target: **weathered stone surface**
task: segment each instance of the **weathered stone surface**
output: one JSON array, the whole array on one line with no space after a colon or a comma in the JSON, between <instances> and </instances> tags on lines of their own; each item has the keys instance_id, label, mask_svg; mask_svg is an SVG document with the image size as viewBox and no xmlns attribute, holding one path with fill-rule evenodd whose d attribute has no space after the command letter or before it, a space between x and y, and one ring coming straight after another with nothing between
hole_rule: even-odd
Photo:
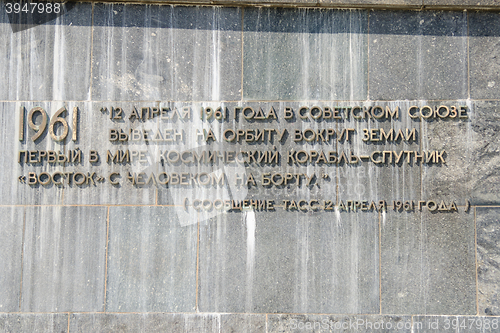
<instances>
[{"instance_id":1,"label":"weathered stone surface","mask_svg":"<svg viewBox=\"0 0 500 333\"><path fill-rule=\"evenodd\" d=\"M73 331L275 332L352 330L380 332L469 331L496 331L500 314L498 233L500 190L500 159L497 45L499 14L491 12L350 10L259 7L270 4L366 8L377 7L420 8L422 0L285 0L241 1L242 8L146 4L72 3L74 9L56 19L12 33L4 2L0 2L0 30L6 37L0 43L0 101L0 184L0 253L0 331ZM396 121L283 119L283 109L315 106L399 106L401 115ZM78 139L56 142L47 131L34 143L27 121L19 128L21 106L25 116L36 105L46 110L51 120L59 108L66 106L70 134L78 129ZM303 211L282 206L285 200L340 200L387 200L388 212ZM202 107L229 109L245 106L276 111L280 119L265 121L199 119ZM445 151L446 163L435 165L403 161L374 164L365 158L375 151L404 151ZM298 150L350 152L366 161L338 165L287 161L287 153ZM468 106L468 119L411 120L406 112L410 106ZM262 142L224 142L225 129L289 129L283 141L267 139ZM184 136L180 141L110 140L110 129L133 131L179 130ZM83 163L38 163L19 160L19 151L52 151L64 153L81 149ZM274 200L276 211L247 210L227 212L220 206L194 210L193 201L224 204L225 200ZM159 183L148 175L171 172L228 176L224 184ZM417 142L363 142L363 129L403 130L416 128ZM281 162L222 163L219 158L226 151L279 151ZM87 184L26 185L30 173L63 173L62 180L77 172L95 177ZM457 203L459 212L393 211L393 200L433 200L438 204ZM129 119L130 111L145 108L191 109L191 119ZM261 185L263 175L281 172L317 176L314 184ZM165 160L165 151L209 151L219 156L204 164ZM337 136L327 142L293 141L293 130L335 129ZM423 1L427 6L489 6L491 1ZM337 139L346 127L356 130L352 140ZM122 107L125 119L110 119L110 109ZM217 139L211 142L195 130L212 130ZM113 155L119 150L131 153L131 163ZM77 128L70 122L74 106L80 110ZM89 164L90 150L99 151L100 162ZM258 186L241 186L251 172ZM466 200L477 206L465 211ZM211 4L236 4L225 0ZM18 140L22 129L26 138Z\"/></svg>"},{"instance_id":2,"label":"weathered stone surface","mask_svg":"<svg viewBox=\"0 0 500 333\"><path fill-rule=\"evenodd\" d=\"M370 67L369 98L387 100L414 99L464 99L468 97L467 52L467 16L465 12L441 12L433 11L409 12L375 11L370 13L370 43L369 47Z\"/></svg>"},{"instance_id":3,"label":"weathered stone surface","mask_svg":"<svg viewBox=\"0 0 500 333\"><path fill-rule=\"evenodd\" d=\"M335 5L350 6L348 5L357 6L383 6L394 7L415 8L419 8L422 6L423 0L319 0L320 5Z\"/></svg>"},{"instance_id":4,"label":"weathered stone surface","mask_svg":"<svg viewBox=\"0 0 500 333\"><path fill-rule=\"evenodd\" d=\"M227 333L234 332L241 332L256 333L266 331L266 315L248 314L220 314L221 328L221 332Z\"/></svg>"},{"instance_id":5,"label":"weathered stone surface","mask_svg":"<svg viewBox=\"0 0 500 333\"><path fill-rule=\"evenodd\" d=\"M500 34L500 26L499 28L500 17L499 13L469 12L469 32L470 86L470 97L477 99L497 99L500 92L500 80L498 79L500 71L500 60L497 55L500 48L499 38Z\"/></svg>"},{"instance_id":6,"label":"weathered stone surface","mask_svg":"<svg viewBox=\"0 0 500 333\"><path fill-rule=\"evenodd\" d=\"M241 98L241 8L203 7L190 7L142 5L98 4L94 6L93 57L93 70L92 99L99 100L234 100Z\"/></svg>"},{"instance_id":7,"label":"weathered stone surface","mask_svg":"<svg viewBox=\"0 0 500 333\"><path fill-rule=\"evenodd\" d=\"M495 208L477 207L476 212L477 238L478 282L478 306L480 315L491 315L500 316L500 289L499 285L500 275L500 208L496 207Z\"/></svg>"},{"instance_id":8,"label":"weathered stone surface","mask_svg":"<svg viewBox=\"0 0 500 333\"><path fill-rule=\"evenodd\" d=\"M113 331L128 332L190 332L194 333L203 332L263 332L266 328L266 319L265 315L245 314L170 314L166 313L150 314L121 314L96 313L92 314L71 314L70 321L70 332L109 332Z\"/></svg>"},{"instance_id":9,"label":"weathered stone surface","mask_svg":"<svg viewBox=\"0 0 500 333\"><path fill-rule=\"evenodd\" d=\"M0 261L0 284L2 287L0 291L0 312L15 312L19 311L19 303L21 280L21 266L22 244L23 231L24 211L23 207L0 207L0 251L2 254Z\"/></svg>"},{"instance_id":10,"label":"weathered stone surface","mask_svg":"<svg viewBox=\"0 0 500 333\"><path fill-rule=\"evenodd\" d=\"M221 214L200 227L200 242L199 311L216 312L277 312L336 313L340 312L359 313L379 313L378 248L378 214L369 212L355 214L330 212L313 214L289 212L269 213L248 211L250 212Z\"/></svg>"},{"instance_id":11,"label":"weathered stone surface","mask_svg":"<svg viewBox=\"0 0 500 333\"><path fill-rule=\"evenodd\" d=\"M26 223L23 262L23 276L21 306L22 312L104 311L104 284L106 257L106 223L107 209L103 207L78 207L44 206L45 207L26 207Z\"/></svg>"},{"instance_id":12,"label":"weathered stone surface","mask_svg":"<svg viewBox=\"0 0 500 333\"><path fill-rule=\"evenodd\" d=\"M310 6L317 5L318 1L319 0L260 0L256 1L248 0L243 0L236 3L245 5L248 4L266 5L272 4L281 5L292 4L297 5L302 4ZM235 1L231 0L217 0L216 3L219 4L235 4Z\"/></svg>"},{"instance_id":13,"label":"weathered stone surface","mask_svg":"<svg viewBox=\"0 0 500 333\"><path fill-rule=\"evenodd\" d=\"M367 83L367 11L352 11L270 8L245 9L244 21L243 98L253 100L335 100L339 99L350 100L366 100Z\"/></svg>"},{"instance_id":14,"label":"weathered stone surface","mask_svg":"<svg viewBox=\"0 0 500 333\"><path fill-rule=\"evenodd\" d=\"M70 332L114 332L114 331L127 332L190 332L194 333L199 332L217 332L220 328L221 319L221 314L169 314L165 313L157 314L110 314L101 313L97 314L72 314L70 321Z\"/></svg>"},{"instance_id":15,"label":"weathered stone surface","mask_svg":"<svg viewBox=\"0 0 500 333\"><path fill-rule=\"evenodd\" d=\"M470 200L471 204L497 204L500 200L500 175L497 168L500 158L499 116L500 106L498 102L480 101L469 102L463 101L450 101L437 104L464 106L468 108L468 119L458 120L447 120L422 121L422 145L423 149L446 151L446 164L438 168L422 167L423 187L423 199L444 198L456 200L458 205L465 205L465 200Z\"/></svg>"},{"instance_id":16,"label":"weathered stone surface","mask_svg":"<svg viewBox=\"0 0 500 333\"><path fill-rule=\"evenodd\" d=\"M115 312L189 312L195 310L196 302L196 286L197 224L182 226L179 218L176 214L174 209L169 207L145 207L110 207L106 308L106 311Z\"/></svg>"},{"instance_id":17,"label":"weathered stone surface","mask_svg":"<svg viewBox=\"0 0 500 333\"><path fill-rule=\"evenodd\" d=\"M412 318L409 316L392 316L374 315L370 316L364 315L355 316L341 315L316 315L312 314L306 315L292 315L284 314L282 315L268 315L268 332L272 333L277 332L285 333L304 332L396 332L400 333L407 332L412 332Z\"/></svg>"},{"instance_id":18,"label":"weathered stone surface","mask_svg":"<svg viewBox=\"0 0 500 333\"><path fill-rule=\"evenodd\" d=\"M382 313L395 314L475 314L476 310L474 219L473 213L455 212L442 212L430 213L424 208L422 212L396 212L390 209L386 214L382 214L381 227L381 255L382 297L381 301Z\"/></svg>"},{"instance_id":19,"label":"weathered stone surface","mask_svg":"<svg viewBox=\"0 0 500 333\"><path fill-rule=\"evenodd\" d=\"M3 5L7 2L2 2L0 17L0 33L3 37L0 43L0 72L5 74L0 78L0 100L85 100L89 98L90 88L91 39L92 5L88 3L81 3L71 10L52 21L23 30L14 33L7 14L7 10Z\"/></svg>"},{"instance_id":20,"label":"weathered stone surface","mask_svg":"<svg viewBox=\"0 0 500 333\"><path fill-rule=\"evenodd\" d=\"M478 130L483 131L482 127L488 123L491 116L483 113L486 118L480 119L477 114L478 109L475 105L463 100L461 101L449 101L425 103L433 108L443 105L447 106L468 107L467 118L461 119L457 118L444 120L439 118L421 120L422 143L420 147L424 150L445 152L444 156L446 163L442 164L437 167L422 165L422 198L426 200L439 200L444 199L453 200L459 205L466 205L465 200L471 200L476 182L482 182L478 172L478 168L486 167L487 163L483 166L477 165L477 158L481 155L479 147L483 145L482 140L485 138L478 134ZM416 103L418 107L423 107L424 103Z\"/></svg>"},{"instance_id":21,"label":"weathered stone surface","mask_svg":"<svg viewBox=\"0 0 500 333\"><path fill-rule=\"evenodd\" d=\"M0 314L0 331L4 332L15 333L28 332L55 333L68 332L68 314L32 314L26 313L6 314Z\"/></svg>"},{"instance_id":22,"label":"weathered stone surface","mask_svg":"<svg viewBox=\"0 0 500 333\"><path fill-rule=\"evenodd\" d=\"M435 6L438 7L458 7L462 8L466 7L479 8L491 8L498 7L499 5L498 1L492 0L423 0L424 6L429 7Z\"/></svg>"}]
</instances>

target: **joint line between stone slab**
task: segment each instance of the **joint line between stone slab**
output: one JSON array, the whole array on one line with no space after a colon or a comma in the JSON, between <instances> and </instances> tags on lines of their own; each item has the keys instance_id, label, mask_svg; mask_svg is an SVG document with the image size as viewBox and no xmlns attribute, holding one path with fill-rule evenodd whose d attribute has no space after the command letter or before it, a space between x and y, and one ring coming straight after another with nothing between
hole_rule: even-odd
<instances>
[{"instance_id":1,"label":"joint line between stone slab","mask_svg":"<svg viewBox=\"0 0 500 333\"><path fill-rule=\"evenodd\" d=\"M478 317L479 315L479 298L478 277L478 258L477 251L478 253L477 240L477 209L478 208L474 207L474 233L475 239L474 237L475 243L474 251L475 255L475 270L476 290L476 311Z\"/></svg>"},{"instance_id":2,"label":"joint line between stone slab","mask_svg":"<svg viewBox=\"0 0 500 333\"><path fill-rule=\"evenodd\" d=\"M20 281L20 285L19 304L19 311L21 312L22 295L23 279L23 271L24 251L25 235L26 215L26 208L23 208L23 230L22 235L21 262L21 270L20 274L21 274Z\"/></svg>"},{"instance_id":3,"label":"joint line between stone slab","mask_svg":"<svg viewBox=\"0 0 500 333\"><path fill-rule=\"evenodd\" d=\"M470 46L469 40L470 42L469 23L469 13L467 10L466 14L467 26L467 77L468 89L468 99L472 98L471 97L470 86L471 86L470 81Z\"/></svg>"},{"instance_id":4,"label":"joint line between stone slab","mask_svg":"<svg viewBox=\"0 0 500 333\"><path fill-rule=\"evenodd\" d=\"M94 38L93 34L94 30L94 3L92 3L91 16L91 38L90 57L90 78L89 93L88 100L90 101L92 100L92 96L93 76L93 61L94 63L93 54L93 44Z\"/></svg>"},{"instance_id":5,"label":"joint line between stone slab","mask_svg":"<svg viewBox=\"0 0 500 333\"><path fill-rule=\"evenodd\" d=\"M424 196L424 191L423 172L423 166L421 162L419 166L420 170L420 193L420 199L421 201ZM421 121L419 125L419 128L421 135L418 136L418 141L419 147L422 147L422 138L424 122Z\"/></svg>"},{"instance_id":6,"label":"joint line between stone slab","mask_svg":"<svg viewBox=\"0 0 500 333\"><path fill-rule=\"evenodd\" d=\"M68 314L67 329L67 332L69 333L70 331L70 312L66 313Z\"/></svg>"},{"instance_id":7,"label":"joint line between stone slab","mask_svg":"<svg viewBox=\"0 0 500 333\"><path fill-rule=\"evenodd\" d=\"M381 221L382 215L381 217L382 212L380 210L378 216L379 217L378 221L379 227L379 307L380 315L382 315L382 277L381 270L382 272L381 266L382 268L381 255Z\"/></svg>"},{"instance_id":8,"label":"joint line between stone slab","mask_svg":"<svg viewBox=\"0 0 500 333\"><path fill-rule=\"evenodd\" d=\"M336 168L335 171L336 185L335 189L336 197L335 205L338 205L339 203L340 198L339 193L340 175L340 172L338 168ZM336 132L338 133L340 124L338 123L340 122L336 122L335 127ZM338 143L339 142L335 141L335 148L338 152Z\"/></svg>"},{"instance_id":9,"label":"joint line between stone slab","mask_svg":"<svg viewBox=\"0 0 500 333\"><path fill-rule=\"evenodd\" d=\"M371 99L370 98L370 11L368 11L367 18L367 100Z\"/></svg>"},{"instance_id":10,"label":"joint line between stone slab","mask_svg":"<svg viewBox=\"0 0 500 333\"><path fill-rule=\"evenodd\" d=\"M105 262L105 267L104 288L104 297L103 308L104 312L106 312L107 290L107 279L108 263L108 259L109 239L109 226L110 212L110 208L108 205L107 210L107 217L106 221L107 225L106 236L106 241Z\"/></svg>"},{"instance_id":11,"label":"joint line between stone slab","mask_svg":"<svg viewBox=\"0 0 500 333\"><path fill-rule=\"evenodd\" d=\"M241 19L241 96L241 100L243 100L244 92L243 93L244 75L244 7L242 7L241 10L242 10Z\"/></svg>"},{"instance_id":12,"label":"joint line between stone slab","mask_svg":"<svg viewBox=\"0 0 500 333\"><path fill-rule=\"evenodd\" d=\"M196 313L199 313L199 263L200 243L200 221L199 214L201 213L197 213L197 244L196 265L196 282L195 293L196 291L195 300L195 309Z\"/></svg>"},{"instance_id":13,"label":"joint line between stone slab","mask_svg":"<svg viewBox=\"0 0 500 333\"><path fill-rule=\"evenodd\" d=\"M268 333L268 315L266 312L265 317L266 315L265 323L265 327L266 333Z\"/></svg>"}]
</instances>

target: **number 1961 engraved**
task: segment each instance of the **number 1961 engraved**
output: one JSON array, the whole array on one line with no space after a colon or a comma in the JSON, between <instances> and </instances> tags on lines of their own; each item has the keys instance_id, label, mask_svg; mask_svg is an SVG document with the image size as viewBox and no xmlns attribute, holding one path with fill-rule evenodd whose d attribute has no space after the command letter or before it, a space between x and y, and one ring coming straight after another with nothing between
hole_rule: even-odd
<instances>
[{"instance_id":1,"label":"number 1961 engraved","mask_svg":"<svg viewBox=\"0 0 500 333\"><path fill-rule=\"evenodd\" d=\"M35 13L35 12L40 14L45 13L60 13L61 9L61 3L53 3L49 2L43 3L12 3L9 2L5 4L6 11L8 14L13 13Z\"/></svg>"},{"instance_id":2,"label":"number 1961 engraved","mask_svg":"<svg viewBox=\"0 0 500 333\"><path fill-rule=\"evenodd\" d=\"M65 140L69 132L68 122L66 121L64 113L67 112L66 108L62 106L54 115L50 121L48 126L49 130L49 133L53 140L59 142ZM46 129L49 118L46 111L40 107L35 107L30 110L27 117L28 125L35 133L31 138L33 142L37 140L42 136ZM72 140L77 141L78 108L74 106L72 117ZM24 107L21 107L20 111L19 134L19 140L24 141L25 130ZM60 135L56 135L55 127L58 123L64 129ZM35 124L34 117L39 113L42 118L40 124Z\"/></svg>"}]
</instances>

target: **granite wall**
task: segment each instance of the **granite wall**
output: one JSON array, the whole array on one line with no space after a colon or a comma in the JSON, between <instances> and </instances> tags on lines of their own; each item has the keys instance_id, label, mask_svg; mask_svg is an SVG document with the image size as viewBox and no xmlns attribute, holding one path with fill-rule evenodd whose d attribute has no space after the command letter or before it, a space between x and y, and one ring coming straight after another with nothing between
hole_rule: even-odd
<instances>
[{"instance_id":1,"label":"granite wall","mask_svg":"<svg viewBox=\"0 0 500 333\"><path fill-rule=\"evenodd\" d=\"M203 6L86 2L65 4L59 13L7 13L14 3L0 1L0 185L0 332L183 332L444 332L499 332L500 311L500 55L500 15L496 1L299 1L296 6L320 5L333 8L262 7L241 2ZM323 163L312 152L333 152ZM399 110L398 117L377 117L387 111ZM397 136L378 140L381 130ZM296 130L306 136L296 141Z\"/></svg>"}]
</instances>

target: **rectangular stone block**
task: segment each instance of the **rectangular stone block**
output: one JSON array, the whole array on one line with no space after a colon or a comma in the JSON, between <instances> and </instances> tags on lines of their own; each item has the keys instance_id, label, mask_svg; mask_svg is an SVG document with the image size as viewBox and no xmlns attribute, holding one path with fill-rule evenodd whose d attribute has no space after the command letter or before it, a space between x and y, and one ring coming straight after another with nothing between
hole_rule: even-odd
<instances>
[{"instance_id":1,"label":"rectangular stone block","mask_svg":"<svg viewBox=\"0 0 500 333\"><path fill-rule=\"evenodd\" d=\"M119 330L122 332L229 332L262 332L265 328L266 319L264 315L226 314L171 314L165 313L151 314L111 314L103 313L97 314L72 314L70 322L70 332L107 332Z\"/></svg>"},{"instance_id":2,"label":"rectangular stone block","mask_svg":"<svg viewBox=\"0 0 500 333\"><path fill-rule=\"evenodd\" d=\"M12 20L20 14L14 15L9 19L5 2L1 5L0 24L0 34L3 36L0 49L0 58L4 59L0 64L0 72L5 73L0 80L0 100L85 100L89 98L90 90L92 5L88 3L71 4L67 5L68 10L56 18L51 14L37 14L37 21L30 20L29 24L11 24ZM23 16L35 15L23 12Z\"/></svg>"},{"instance_id":3,"label":"rectangular stone block","mask_svg":"<svg viewBox=\"0 0 500 333\"><path fill-rule=\"evenodd\" d=\"M268 332L284 332L288 333L303 332L326 332L396 332L400 333L407 332L413 332L413 324L411 316L395 316L373 315L339 315L291 314L280 314L272 315L268 315Z\"/></svg>"},{"instance_id":4,"label":"rectangular stone block","mask_svg":"<svg viewBox=\"0 0 500 333\"><path fill-rule=\"evenodd\" d=\"M423 313L444 315L455 314L476 314L475 258L474 229L474 212L465 213L461 208L459 212L444 212L438 211L430 212L424 207L422 213L417 209L413 212L396 212L390 209L386 214L382 214L381 231L381 258L382 295L381 301L382 313L393 314L419 314Z\"/></svg>"},{"instance_id":5,"label":"rectangular stone block","mask_svg":"<svg viewBox=\"0 0 500 333\"><path fill-rule=\"evenodd\" d=\"M19 311L19 302L21 283L21 271L22 245L24 214L24 209L21 207L0 207L0 251L2 255L0 259L0 284L2 287L0 290L0 312L15 312Z\"/></svg>"},{"instance_id":6,"label":"rectangular stone block","mask_svg":"<svg viewBox=\"0 0 500 333\"><path fill-rule=\"evenodd\" d=\"M107 209L103 207L87 207L43 206L45 207L26 207L26 222L23 264L23 277L21 307L21 311L29 312L104 311L104 285L106 260L105 256L106 252Z\"/></svg>"},{"instance_id":7,"label":"rectangular stone block","mask_svg":"<svg viewBox=\"0 0 500 333\"><path fill-rule=\"evenodd\" d=\"M479 8L498 8L499 4L498 1L492 0L434 0L423 0L424 6L429 7L435 6L436 7L457 7L462 8L466 7Z\"/></svg>"},{"instance_id":8,"label":"rectangular stone block","mask_svg":"<svg viewBox=\"0 0 500 333\"><path fill-rule=\"evenodd\" d=\"M93 55L94 59L93 66L92 100L177 100L181 101L202 100L239 100L241 96L241 8L194 7L143 5L97 4L94 8Z\"/></svg>"},{"instance_id":9,"label":"rectangular stone block","mask_svg":"<svg viewBox=\"0 0 500 333\"><path fill-rule=\"evenodd\" d=\"M349 6L369 6L392 7L417 8L421 8L423 4L423 0L319 0L320 5L339 5L348 7Z\"/></svg>"},{"instance_id":10,"label":"rectangular stone block","mask_svg":"<svg viewBox=\"0 0 500 333\"><path fill-rule=\"evenodd\" d=\"M322 213L283 212L267 213L250 211L243 213L233 213L221 214L201 226L200 235L199 309L204 312L307 313L379 313L378 213L368 212L356 214L328 212Z\"/></svg>"},{"instance_id":11,"label":"rectangular stone block","mask_svg":"<svg viewBox=\"0 0 500 333\"><path fill-rule=\"evenodd\" d=\"M221 328L221 332L227 333L240 331L241 332L256 333L260 332L267 331L267 324L266 315L252 314L220 314Z\"/></svg>"},{"instance_id":12,"label":"rectangular stone block","mask_svg":"<svg viewBox=\"0 0 500 333\"><path fill-rule=\"evenodd\" d=\"M498 282L500 278L500 243L499 239L500 229L500 207L477 207L476 212L477 238L477 266L478 282L478 311L479 315L489 315L500 316L500 288Z\"/></svg>"},{"instance_id":13,"label":"rectangular stone block","mask_svg":"<svg viewBox=\"0 0 500 333\"><path fill-rule=\"evenodd\" d=\"M165 313L157 314L72 314L70 322L70 332L107 332L119 330L122 332L221 332L262 332L265 328L266 319L264 315L226 314L169 314Z\"/></svg>"},{"instance_id":14,"label":"rectangular stone block","mask_svg":"<svg viewBox=\"0 0 500 333\"><path fill-rule=\"evenodd\" d=\"M26 313L6 314L0 314L0 330L3 332L17 333L24 332L31 332L54 333L68 332L68 314L60 314L52 313L40 314Z\"/></svg>"},{"instance_id":15,"label":"rectangular stone block","mask_svg":"<svg viewBox=\"0 0 500 333\"><path fill-rule=\"evenodd\" d=\"M370 60L369 81L369 98L374 100L427 99L464 99L468 98L467 35L467 14L463 12L432 12L428 11L412 12L372 11L370 15L370 37L369 54Z\"/></svg>"},{"instance_id":16,"label":"rectangular stone block","mask_svg":"<svg viewBox=\"0 0 500 333\"><path fill-rule=\"evenodd\" d=\"M156 207L110 207L106 309L106 311L113 312L193 312L196 306L197 250L197 224L183 225L172 207Z\"/></svg>"},{"instance_id":17,"label":"rectangular stone block","mask_svg":"<svg viewBox=\"0 0 500 333\"><path fill-rule=\"evenodd\" d=\"M498 102L482 101L469 102L465 101L447 101L431 104L432 108L442 105L449 105L463 106L467 108L467 118L446 120L438 119L431 121L422 121L422 133L426 139L421 146L427 150L437 150L446 152L446 163L439 168L422 167L422 177L423 199L439 198L455 200L458 205L465 205L467 199L473 205L496 204L500 201L500 178L497 171L497 166L500 161L500 154L497 149L500 143L498 136L499 108Z\"/></svg>"},{"instance_id":18,"label":"rectangular stone block","mask_svg":"<svg viewBox=\"0 0 500 333\"><path fill-rule=\"evenodd\" d=\"M497 99L500 92L500 80L497 79L500 72L500 61L496 55L500 47L498 44L498 38L500 35L499 21L500 23L500 15L497 13L475 12L471 11L469 14L469 52L470 74L470 97L476 99ZM497 1L490 1L497 3Z\"/></svg>"},{"instance_id":19,"label":"rectangular stone block","mask_svg":"<svg viewBox=\"0 0 500 333\"><path fill-rule=\"evenodd\" d=\"M277 8L245 8L244 21L243 69L244 73L243 85L243 98L253 100L365 100L367 96L367 11L351 11Z\"/></svg>"}]
</instances>

